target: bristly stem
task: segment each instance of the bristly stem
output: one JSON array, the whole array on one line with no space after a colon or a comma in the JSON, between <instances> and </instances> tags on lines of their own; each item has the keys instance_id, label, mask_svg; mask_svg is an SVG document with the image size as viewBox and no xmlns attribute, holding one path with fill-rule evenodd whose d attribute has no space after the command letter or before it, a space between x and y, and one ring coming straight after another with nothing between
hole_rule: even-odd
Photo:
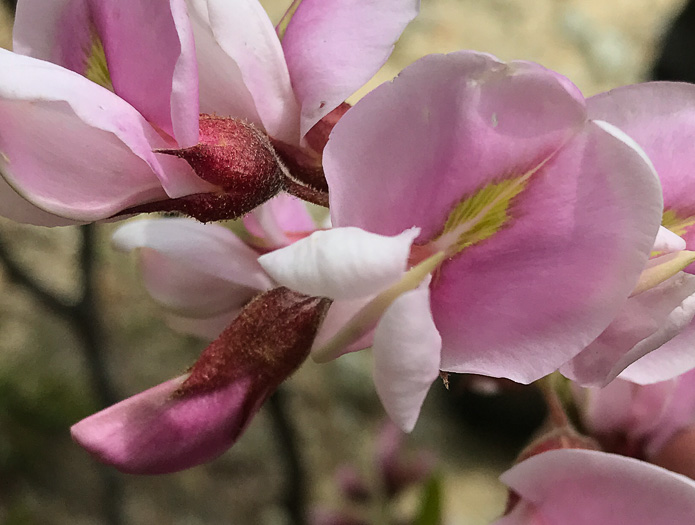
<instances>
[{"instance_id":1,"label":"bristly stem","mask_svg":"<svg viewBox=\"0 0 695 525\"><path fill-rule=\"evenodd\" d=\"M306 496L306 477L299 447L299 437L288 415L287 396L284 388L280 387L271 397L268 403L269 412L275 432L276 440L285 464L286 472L283 497L283 502L291 521L292 525L307 525Z\"/></svg>"}]
</instances>

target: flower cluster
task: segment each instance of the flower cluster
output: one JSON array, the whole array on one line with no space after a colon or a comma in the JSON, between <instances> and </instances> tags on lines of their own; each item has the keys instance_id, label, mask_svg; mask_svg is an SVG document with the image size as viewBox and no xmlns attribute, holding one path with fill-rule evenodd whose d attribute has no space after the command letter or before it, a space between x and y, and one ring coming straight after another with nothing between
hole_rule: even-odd
<instances>
[{"instance_id":1,"label":"flower cluster","mask_svg":"<svg viewBox=\"0 0 695 525\"><path fill-rule=\"evenodd\" d=\"M264 401L310 354L319 363L371 347L375 388L388 415L405 432L412 430L431 384L443 373L472 373L530 383L557 371L574 382L584 428L597 444L546 442L545 452L531 454L503 476L517 498L498 525L538 523L685 523L695 512L694 466L677 459L693 451L695 340L695 229L695 182L690 163L695 130L695 87L674 82L628 86L587 99L564 76L527 61L502 62L490 55L469 51L425 56L351 106L344 102L379 69L419 7L418 0L296 0L276 28L256 0L60 1L19 0L13 52L0 50L0 65L6 72L0 82L0 214L15 220L45 225L73 224L165 210L189 217L143 219L124 224L113 237L117 249L137 250L148 292L168 310L173 326L212 341L190 371L83 420L72 428L74 439L101 460L129 473L169 473L213 459L233 444ZM331 217L315 221L301 199L329 207ZM234 230L211 222L243 217Z\"/></svg>"}]
</instances>

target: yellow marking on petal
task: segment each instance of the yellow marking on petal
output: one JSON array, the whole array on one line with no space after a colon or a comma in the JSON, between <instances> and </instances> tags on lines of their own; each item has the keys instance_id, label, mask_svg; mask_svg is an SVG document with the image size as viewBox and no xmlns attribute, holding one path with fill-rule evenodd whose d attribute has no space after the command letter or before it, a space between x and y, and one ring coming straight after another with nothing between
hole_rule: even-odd
<instances>
[{"instance_id":1,"label":"yellow marking on petal","mask_svg":"<svg viewBox=\"0 0 695 525\"><path fill-rule=\"evenodd\" d=\"M10 162L10 158L3 152L0 152L0 159L6 163L7 164L11 163Z\"/></svg>"},{"instance_id":2,"label":"yellow marking on petal","mask_svg":"<svg viewBox=\"0 0 695 525\"><path fill-rule=\"evenodd\" d=\"M690 251L684 250L679 252L669 254L650 259L646 268L641 274L636 286L631 294L631 297L655 287L677 274L695 261L695 251Z\"/></svg>"},{"instance_id":3,"label":"yellow marking on petal","mask_svg":"<svg viewBox=\"0 0 695 525\"><path fill-rule=\"evenodd\" d=\"M442 233L432 242L436 247L447 252L447 256L451 257L468 247L478 243L490 237L499 231L509 220L508 210L511 203L525 188L531 176L543 166L545 160L535 168L520 176L489 184L475 192L472 196L463 199L450 213L445 223Z\"/></svg>"},{"instance_id":4,"label":"yellow marking on petal","mask_svg":"<svg viewBox=\"0 0 695 525\"><path fill-rule=\"evenodd\" d=\"M675 211L670 209L665 209L662 218L662 225L677 235L682 237L688 230L691 226L695 225L695 216L679 217Z\"/></svg>"},{"instance_id":5,"label":"yellow marking on petal","mask_svg":"<svg viewBox=\"0 0 695 525\"><path fill-rule=\"evenodd\" d=\"M276 27L276 31L280 40L283 38L287 28L296 11L300 4L301 4L302 0L294 0L293 2L285 14Z\"/></svg>"},{"instance_id":6,"label":"yellow marking on petal","mask_svg":"<svg viewBox=\"0 0 695 525\"><path fill-rule=\"evenodd\" d=\"M319 348L312 350L312 357L315 362L322 363L329 361L337 357L345 347L355 342L371 328L398 297L404 293L415 289L434 271L445 258L445 252L438 252L407 271L399 281L379 294L354 315L335 335Z\"/></svg>"},{"instance_id":7,"label":"yellow marking on petal","mask_svg":"<svg viewBox=\"0 0 695 525\"><path fill-rule=\"evenodd\" d=\"M85 69L84 76L90 80L112 91L114 90L110 75L108 68L105 52L102 41L97 34L93 31L92 36L91 48L86 51Z\"/></svg>"}]
</instances>

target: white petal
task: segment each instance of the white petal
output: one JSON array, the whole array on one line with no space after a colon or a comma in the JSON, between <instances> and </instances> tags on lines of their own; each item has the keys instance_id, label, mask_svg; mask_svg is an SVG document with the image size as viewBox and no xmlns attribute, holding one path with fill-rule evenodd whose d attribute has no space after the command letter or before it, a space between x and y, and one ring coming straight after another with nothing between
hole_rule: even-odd
<instances>
[{"instance_id":1,"label":"white petal","mask_svg":"<svg viewBox=\"0 0 695 525\"><path fill-rule=\"evenodd\" d=\"M441 347L441 338L434 324L430 309L428 279L421 287L403 294L388 308L376 328L373 347L374 367L373 376L377 392L386 411L392 420L405 432L409 432L414 428L423 402L432 383L439 375Z\"/></svg>"},{"instance_id":2,"label":"white petal","mask_svg":"<svg viewBox=\"0 0 695 525\"><path fill-rule=\"evenodd\" d=\"M654 245L653 250L657 252L671 253L687 249L686 248L686 241L681 237L664 227L660 226Z\"/></svg>"},{"instance_id":3,"label":"white petal","mask_svg":"<svg viewBox=\"0 0 695 525\"><path fill-rule=\"evenodd\" d=\"M146 219L128 223L116 231L113 237L113 243L119 250L128 251L138 248L150 248L171 259L190 267L196 274L204 274L257 290L266 290L271 288L272 283L257 261L258 254L227 229L217 224L203 224L190 219Z\"/></svg>"},{"instance_id":4,"label":"white petal","mask_svg":"<svg viewBox=\"0 0 695 525\"><path fill-rule=\"evenodd\" d=\"M375 234L356 228L348 227L317 232L283 249L274 251L259 258L260 264L277 283L299 292L315 296L323 296L339 300L348 300L376 294L400 280L406 270L411 244L419 233L419 228L412 228L392 237Z\"/></svg>"}]
</instances>

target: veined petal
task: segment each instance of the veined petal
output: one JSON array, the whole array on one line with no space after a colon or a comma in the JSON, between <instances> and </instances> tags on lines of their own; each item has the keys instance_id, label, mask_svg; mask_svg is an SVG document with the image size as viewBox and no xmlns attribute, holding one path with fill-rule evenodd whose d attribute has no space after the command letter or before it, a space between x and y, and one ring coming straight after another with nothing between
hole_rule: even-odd
<instances>
[{"instance_id":1,"label":"veined petal","mask_svg":"<svg viewBox=\"0 0 695 525\"><path fill-rule=\"evenodd\" d=\"M411 244L420 231L416 227L391 237L371 233L355 228L338 228L325 231L319 231L286 247L259 257L259 263L278 284L308 295L325 297L341 300L349 300L375 294L398 281L406 271Z\"/></svg>"},{"instance_id":2,"label":"veined petal","mask_svg":"<svg viewBox=\"0 0 695 525\"><path fill-rule=\"evenodd\" d=\"M419 11L420 0L302 0L292 17L283 36L282 44L290 73L294 90L301 106L301 132L302 136L323 117L343 102L369 80L387 60L403 30Z\"/></svg>"},{"instance_id":3,"label":"veined petal","mask_svg":"<svg viewBox=\"0 0 695 525\"><path fill-rule=\"evenodd\" d=\"M664 225L683 238L689 246L695 242L695 180L692 169L695 162L695 155L691 146L695 138L695 86L685 83L663 82L651 82L618 88L591 98L586 102L591 117L604 120L613 124L628 134L642 147L653 163L662 183L664 200ZM691 264L686 271L692 274L695 270L695 264Z\"/></svg>"},{"instance_id":4,"label":"veined petal","mask_svg":"<svg viewBox=\"0 0 695 525\"><path fill-rule=\"evenodd\" d=\"M15 50L20 53L57 63L108 87L139 110L148 120L176 139L182 148L197 144L198 93L194 43L183 0L164 0L155 4L138 0L125 0L113 3L90 0L59 0L46 7L45 2L30 0L19 4L14 36ZM148 31L142 31L142 23L147 23Z\"/></svg>"},{"instance_id":5,"label":"veined petal","mask_svg":"<svg viewBox=\"0 0 695 525\"><path fill-rule=\"evenodd\" d=\"M172 218L170 219L146 219L129 222L117 230L113 237L113 244L121 250L128 251L138 248L146 248L158 252L165 258L189 268L192 275L206 276L257 292L272 288L272 283L257 261L258 254L244 243L228 229L216 224L203 224L190 219ZM183 286L183 282L171 282L170 287Z\"/></svg>"},{"instance_id":6,"label":"veined petal","mask_svg":"<svg viewBox=\"0 0 695 525\"><path fill-rule=\"evenodd\" d=\"M584 525L628 523L634 525L672 524L677 525L689 523L695 513L695 481L667 470L632 458L590 450L562 449L541 453L520 463L502 475L501 480L520 496L521 502L532 506L532 512L524 518L508 516L496 521L494 525L534 525L538 523L573 525Z\"/></svg>"},{"instance_id":7,"label":"veined petal","mask_svg":"<svg viewBox=\"0 0 695 525\"><path fill-rule=\"evenodd\" d=\"M412 431L418 418L422 405L431 385L439 375L441 344L441 338L432 319L429 302L429 278L418 289L407 292L398 297L385 312L378 324L374 334L373 351L374 364L373 375L376 390L387 413L397 426L406 432Z\"/></svg>"},{"instance_id":8,"label":"veined petal","mask_svg":"<svg viewBox=\"0 0 695 525\"><path fill-rule=\"evenodd\" d=\"M443 339L442 370L506 377L519 382L533 381L555 370L590 344L612 321L632 291L651 251L661 217L660 188L652 168L641 152L622 134L607 125L590 123L587 128L539 170L512 204L508 213L511 219L490 238L467 248L442 266L432 290L432 307L435 320Z\"/></svg>"},{"instance_id":9,"label":"veined petal","mask_svg":"<svg viewBox=\"0 0 695 525\"><path fill-rule=\"evenodd\" d=\"M161 185L173 174L165 174L152 149L162 145L162 140L135 109L112 93L70 71L46 62L0 50L0 68L7 72L0 86L0 118L3 124L0 134L0 170L14 189L34 204L54 214L80 221L103 219L135 204L166 197Z\"/></svg>"},{"instance_id":10,"label":"veined petal","mask_svg":"<svg viewBox=\"0 0 695 525\"><path fill-rule=\"evenodd\" d=\"M74 425L71 430L73 439L102 462L114 466L124 473L145 474L160 474L173 472L192 467L215 458L228 449L243 431L265 398L252 395L254 378L248 377L234 382L223 388L200 394L181 398L174 395L187 377L181 376L138 394L89 417Z\"/></svg>"},{"instance_id":11,"label":"veined petal","mask_svg":"<svg viewBox=\"0 0 695 525\"><path fill-rule=\"evenodd\" d=\"M440 233L449 213L464 197L472 195L483 187L536 169L584 127L586 120L583 98L566 79L537 65L524 62L501 63L489 55L471 52L459 52L446 55L429 55L408 66L394 81L383 84L362 99L339 120L324 151L323 163L330 190L330 208L334 226L354 226L385 235L394 235L414 225L423 228L418 242L424 243Z\"/></svg>"},{"instance_id":12,"label":"veined petal","mask_svg":"<svg viewBox=\"0 0 695 525\"><path fill-rule=\"evenodd\" d=\"M244 84L251 96L262 125L267 133L276 139L295 144L299 142L299 110L292 88L281 45L273 26L258 0L207 0L206 9L200 6L202 0L188 0L196 5L199 13L206 12L207 17L200 17L199 23L209 22L209 30L218 46L235 62ZM214 64L215 70L219 71L220 65Z\"/></svg>"},{"instance_id":13,"label":"veined petal","mask_svg":"<svg viewBox=\"0 0 695 525\"><path fill-rule=\"evenodd\" d=\"M574 358L560 369L564 375L584 386L603 386L610 382L631 364L657 348L689 323L695 314L695 277L681 272L658 286L628 299L616 317L601 335Z\"/></svg>"}]
</instances>

